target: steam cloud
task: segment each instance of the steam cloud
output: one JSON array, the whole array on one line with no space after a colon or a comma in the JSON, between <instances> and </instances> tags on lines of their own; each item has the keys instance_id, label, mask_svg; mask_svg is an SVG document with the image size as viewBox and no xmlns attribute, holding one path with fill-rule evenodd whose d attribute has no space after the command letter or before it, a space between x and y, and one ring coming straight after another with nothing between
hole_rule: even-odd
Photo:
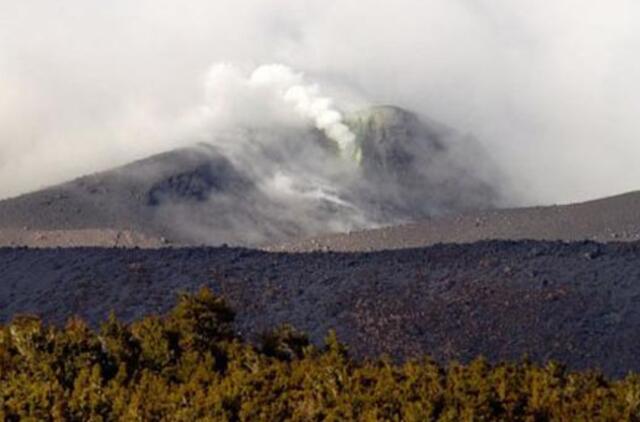
<instances>
[{"instance_id":1,"label":"steam cloud","mask_svg":"<svg viewBox=\"0 0 640 422\"><path fill-rule=\"evenodd\" d=\"M285 119L281 116L287 114L289 107L304 119L312 122L317 129L323 131L328 138L335 142L344 157L353 157L356 151L355 136L343 122L342 114L333 106L333 99L320 95L320 86L305 82L303 74L296 72L289 67L281 64L260 65L247 76L239 69L229 63L213 65L209 72L206 85L208 103L205 107L204 114L215 123L208 126L213 130L226 126L239 125L246 126L268 126ZM256 113L247 115L247 110L258 109ZM274 113L274 108L279 111ZM280 113L280 118L275 116Z\"/></svg>"},{"instance_id":2,"label":"steam cloud","mask_svg":"<svg viewBox=\"0 0 640 422\"><path fill-rule=\"evenodd\" d=\"M283 65L266 65L258 68L251 75L250 83L258 85L273 84L280 86L285 101L291 103L299 114L313 120L317 129L322 130L328 138L336 142L341 152L347 154L353 154L355 150L355 136L343 122L341 113L332 107L333 100L329 98L320 96L318 85L304 85L302 74L296 74L289 68Z\"/></svg>"},{"instance_id":3,"label":"steam cloud","mask_svg":"<svg viewBox=\"0 0 640 422\"><path fill-rule=\"evenodd\" d=\"M638 123L640 56L634 53L640 48L640 4L636 1L559 0L554 2L495 0L398 0L366 5L357 0L191 1L187 3L170 0L112 1L105 5L88 1L0 0L0 199L127 162L202 138L197 126L204 121L219 130L226 112L227 121L242 119L266 123L276 118L298 126L310 121L347 149L351 138L327 98L339 99L342 111L365 103L394 104L416 111L476 137L502 167L510 182L520 188L512 199L520 204L576 201L636 189L640 186L640 148ZM207 121L192 111L202 103L211 108L210 98L201 102L203 81L212 62L236 63L239 69L253 69L261 63L286 63L306 76L282 68L278 72L291 78L280 93L291 101L287 106L263 107L272 94L253 90L249 98L230 100L228 95L215 96L226 111ZM314 178L302 168L291 179ZM239 75L241 85L252 78L250 71ZM321 95L309 80L322 84Z\"/></svg>"}]
</instances>

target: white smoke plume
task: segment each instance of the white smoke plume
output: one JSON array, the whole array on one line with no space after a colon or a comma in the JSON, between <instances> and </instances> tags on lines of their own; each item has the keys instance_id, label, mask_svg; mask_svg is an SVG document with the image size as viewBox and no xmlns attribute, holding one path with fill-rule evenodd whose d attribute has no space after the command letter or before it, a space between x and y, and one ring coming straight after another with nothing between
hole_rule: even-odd
<instances>
[{"instance_id":1,"label":"white smoke plume","mask_svg":"<svg viewBox=\"0 0 640 422\"><path fill-rule=\"evenodd\" d=\"M294 112L306 121L310 122L336 144L341 154L346 157L353 157L356 151L355 136L343 122L342 113L335 108L333 99L321 95L319 85L306 82L304 75L282 64L261 65L248 74L243 73L240 68L227 63L213 65L209 71L206 84L206 92L207 104L203 107L204 118L210 120L208 128L214 131L222 128L249 127L265 127L291 121L290 110Z\"/></svg>"}]
</instances>

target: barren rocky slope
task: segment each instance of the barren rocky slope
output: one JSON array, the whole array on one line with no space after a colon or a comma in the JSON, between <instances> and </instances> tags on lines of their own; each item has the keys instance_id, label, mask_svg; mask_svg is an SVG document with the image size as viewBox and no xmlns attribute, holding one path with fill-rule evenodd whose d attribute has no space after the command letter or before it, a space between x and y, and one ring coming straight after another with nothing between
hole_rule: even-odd
<instances>
[{"instance_id":1,"label":"barren rocky slope","mask_svg":"<svg viewBox=\"0 0 640 422\"><path fill-rule=\"evenodd\" d=\"M640 242L607 244L522 241L516 242L493 241L464 245L439 245L427 248L370 253L344 253L278 254L242 249L223 248L159 249L0 249L0 319L7 320L17 313L34 312L59 323L71 314L80 314L96 324L112 309L124 320L169 309L177 292L206 284L227 297L238 312L238 330L250 338L266 328L286 321L310 333L314 340L319 340L333 327L356 355L387 353L396 358L406 358L427 352L439 359L469 359L481 353L493 360L519 358L525 353L537 361L558 359L576 368L601 368L612 375L621 375L630 370L640 371L637 349L640 336Z\"/></svg>"},{"instance_id":2,"label":"barren rocky slope","mask_svg":"<svg viewBox=\"0 0 640 422\"><path fill-rule=\"evenodd\" d=\"M9 199L0 202L0 245L54 246L52 239L59 239L59 246L115 246L119 244L114 237L126 237L127 233L134 241L123 244L135 247L135 239L140 239L140 246L159 245L169 239L179 241L187 238L167 208L158 206L165 201L180 200L195 220L200 217L198 203L204 201L209 194L224 190L236 195L250 195L251 188L233 168L230 162L218 153L217 149L204 145L176 150L161 154L112 170L83 177L61 185ZM210 212L228 212L222 205Z\"/></svg>"},{"instance_id":3,"label":"barren rocky slope","mask_svg":"<svg viewBox=\"0 0 640 422\"><path fill-rule=\"evenodd\" d=\"M494 239L505 239L562 240L569 241L592 240L600 242L640 240L640 191L627 194L576 204L540 207L470 212L458 215L444 216L409 224L341 234L334 234L287 242L270 246L267 250L300 252L319 250L350 251L364 251L421 247L441 243L463 243Z\"/></svg>"}]
</instances>

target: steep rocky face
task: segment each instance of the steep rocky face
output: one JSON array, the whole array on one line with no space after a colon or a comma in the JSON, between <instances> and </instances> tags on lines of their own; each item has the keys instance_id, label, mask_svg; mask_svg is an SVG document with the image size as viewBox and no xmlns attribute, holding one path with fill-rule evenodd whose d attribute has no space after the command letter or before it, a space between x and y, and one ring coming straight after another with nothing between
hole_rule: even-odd
<instances>
[{"instance_id":1,"label":"steep rocky face","mask_svg":"<svg viewBox=\"0 0 640 422\"><path fill-rule=\"evenodd\" d=\"M416 155L417 150L421 150L425 153L437 154L445 149L436 132L430 129L420 121L415 114L397 107L389 106L378 106L365 109L348 115L346 119L348 125L355 134L358 147L358 160L368 176L375 176L383 174L401 177L407 174L417 161L425 157Z\"/></svg>"},{"instance_id":2,"label":"steep rocky face","mask_svg":"<svg viewBox=\"0 0 640 422\"><path fill-rule=\"evenodd\" d=\"M369 184L367 188L371 201L386 209L385 213L392 215L404 215L411 219L422 218L429 215L493 207L499 198L499 193L481 173L488 169L490 174L495 170L487 156L473 139L461 137L453 131L434 122L422 119L412 112L393 106L376 106L347 115L346 123L356 135L357 157L364 179ZM486 161L482 169L470 164L468 157Z\"/></svg>"}]
</instances>

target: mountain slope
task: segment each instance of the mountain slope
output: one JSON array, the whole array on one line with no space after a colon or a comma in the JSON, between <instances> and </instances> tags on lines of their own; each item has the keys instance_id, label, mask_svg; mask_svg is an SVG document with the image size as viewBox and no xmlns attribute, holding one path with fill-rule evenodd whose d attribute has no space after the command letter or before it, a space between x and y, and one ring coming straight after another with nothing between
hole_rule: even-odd
<instances>
[{"instance_id":1,"label":"mountain slope","mask_svg":"<svg viewBox=\"0 0 640 422\"><path fill-rule=\"evenodd\" d=\"M86 176L64 184L0 202L0 229L22 229L26 231L82 231L94 229L113 229L142 233L154 237L171 237L181 241L180 231L173 228L173 223L162 216L160 205L178 200L194 209L212 193L224 191L231 191L241 195L252 188L234 169L230 162L211 147L201 145L196 147L176 150L148 158L113 170Z\"/></svg>"},{"instance_id":2,"label":"mountain slope","mask_svg":"<svg viewBox=\"0 0 640 422\"><path fill-rule=\"evenodd\" d=\"M438 217L414 223L371 230L366 230L349 233L321 236L272 246L267 249L299 252L316 250L359 251L421 247L441 243L463 243L491 239L511 239L562 240L567 241L594 240L599 242L640 240L640 192L632 192L627 194L576 204L553 206L471 212L458 215Z\"/></svg>"},{"instance_id":3,"label":"mountain slope","mask_svg":"<svg viewBox=\"0 0 640 422\"><path fill-rule=\"evenodd\" d=\"M249 339L255 339L262 331L287 322L309 333L317 343L333 328L355 356L379 356L382 352L401 359L427 353L440 360L460 359L464 361L483 355L492 361L520 359L525 353L535 361L560 360L577 369L600 368L610 375L622 376L629 370L640 371L637 347L640 337L640 242L606 244L521 241L496 241L473 244L432 246L427 248L369 253L348 253L276 254L235 248L87 249L0 249L0 321L7 321L17 313L36 312L49 321L61 323L70 315L80 315L95 325L114 310L119 317L128 320L169 310L179 292L207 285L228 299L238 313L236 329Z\"/></svg>"},{"instance_id":4,"label":"mountain slope","mask_svg":"<svg viewBox=\"0 0 640 422\"><path fill-rule=\"evenodd\" d=\"M0 202L0 244L41 246L108 245L134 246L137 238L143 246L160 245L168 241L181 244L227 244L250 246L269 244L312 236L416 220L437 214L493 207L499 198L498 191L462 163L457 163L453 151L459 141L452 132L400 108L386 106L367 109L348 116L346 121L357 136L358 160L340 156L329 139L313 128L239 128L236 138L211 140L219 146L203 144L159 154L115 169L83 177L67 183ZM466 142L464 148L473 148L473 142Z\"/></svg>"}]
</instances>

